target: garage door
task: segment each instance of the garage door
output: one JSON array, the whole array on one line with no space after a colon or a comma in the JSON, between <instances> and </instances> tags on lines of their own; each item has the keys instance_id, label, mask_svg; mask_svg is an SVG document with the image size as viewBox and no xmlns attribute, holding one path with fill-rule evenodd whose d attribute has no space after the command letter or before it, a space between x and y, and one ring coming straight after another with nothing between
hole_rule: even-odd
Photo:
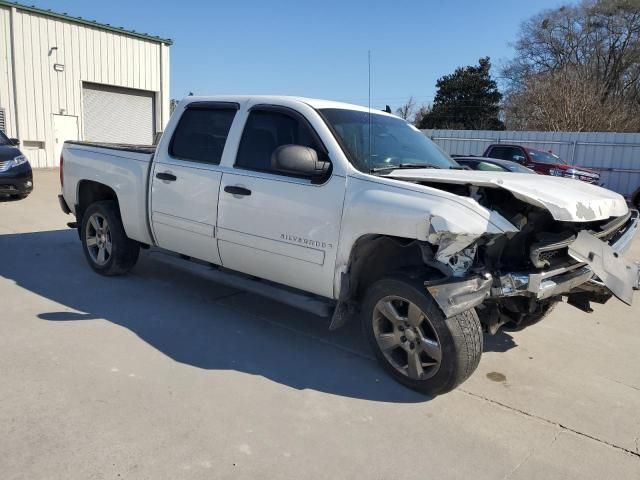
<instances>
[{"instance_id":1,"label":"garage door","mask_svg":"<svg viewBox=\"0 0 640 480\"><path fill-rule=\"evenodd\" d=\"M154 93L152 92L89 84L83 84L83 120L84 140L87 141L152 145L154 136Z\"/></svg>"}]
</instances>

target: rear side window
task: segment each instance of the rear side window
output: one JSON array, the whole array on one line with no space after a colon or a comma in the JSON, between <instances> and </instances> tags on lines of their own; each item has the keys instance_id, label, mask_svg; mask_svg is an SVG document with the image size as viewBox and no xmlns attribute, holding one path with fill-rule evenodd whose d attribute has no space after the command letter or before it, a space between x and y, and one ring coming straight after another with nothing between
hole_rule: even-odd
<instances>
[{"instance_id":1,"label":"rear side window","mask_svg":"<svg viewBox=\"0 0 640 480\"><path fill-rule=\"evenodd\" d=\"M521 149L519 148L504 146L498 146L496 147L492 147L490 151L488 156L492 158L507 160L513 160L515 155L523 156L524 155Z\"/></svg>"},{"instance_id":2,"label":"rear side window","mask_svg":"<svg viewBox=\"0 0 640 480\"><path fill-rule=\"evenodd\" d=\"M314 135L307 123L295 116L278 111L258 110L252 110L249 115L240 143L235 166L244 169L270 172L274 172L271 165L271 155L279 146L291 144L300 145L314 148L317 152L319 157L322 157L322 149L316 140Z\"/></svg>"},{"instance_id":3,"label":"rear side window","mask_svg":"<svg viewBox=\"0 0 640 480\"><path fill-rule=\"evenodd\" d=\"M489 157L494 158L498 158L504 160L511 160L512 153L511 152L513 149L510 147L491 147L491 150L489 150Z\"/></svg>"},{"instance_id":4,"label":"rear side window","mask_svg":"<svg viewBox=\"0 0 640 480\"><path fill-rule=\"evenodd\" d=\"M237 109L202 108L186 109L183 114L175 131L170 147L170 155L176 158L217 165L220 163L227 137Z\"/></svg>"}]
</instances>

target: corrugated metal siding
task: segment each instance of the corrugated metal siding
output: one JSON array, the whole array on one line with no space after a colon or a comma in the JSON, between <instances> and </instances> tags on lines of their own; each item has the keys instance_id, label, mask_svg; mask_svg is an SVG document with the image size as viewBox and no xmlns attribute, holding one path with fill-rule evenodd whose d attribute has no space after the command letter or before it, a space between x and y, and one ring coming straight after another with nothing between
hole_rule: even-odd
<instances>
[{"instance_id":1,"label":"corrugated metal siding","mask_svg":"<svg viewBox=\"0 0 640 480\"><path fill-rule=\"evenodd\" d=\"M5 108L6 130L6 134L11 137L15 136L15 122L13 113L14 111L13 80L11 66L12 61L11 46L11 41L10 18L11 13L10 9L4 8L0 8L0 107Z\"/></svg>"},{"instance_id":2,"label":"corrugated metal siding","mask_svg":"<svg viewBox=\"0 0 640 480\"><path fill-rule=\"evenodd\" d=\"M160 129L166 124L169 101L168 82L168 69L163 67L162 60L167 57L168 45L79 24L15 8L0 7L0 107L6 107L9 135L18 137L24 142L42 142L46 148L30 150L30 160L35 167L50 167L59 164L54 152L53 114L61 114L79 116L81 136L84 129L82 111L82 82L110 85L155 92L156 101L160 103L155 122ZM14 73L11 67L11 44L15 52ZM54 64L64 64L64 72L54 71ZM16 105L12 101L17 98L17 126L15 122ZM15 92L12 84L15 75Z\"/></svg>"},{"instance_id":3,"label":"corrugated metal siding","mask_svg":"<svg viewBox=\"0 0 640 480\"><path fill-rule=\"evenodd\" d=\"M152 145L155 131L154 126L154 97L152 92L146 92L115 87L106 87L93 84L85 84L83 90L84 110L84 140L98 142Z\"/></svg>"},{"instance_id":4,"label":"corrugated metal siding","mask_svg":"<svg viewBox=\"0 0 640 480\"><path fill-rule=\"evenodd\" d=\"M601 172L601 178L606 187L627 196L633 194L640 186L640 133L584 132L546 132L524 131L486 131L464 130L423 130L424 133L450 154L471 155L482 155L488 145L492 143L513 143L555 153L570 163L596 169Z\"/></svg>"}]
</instances>

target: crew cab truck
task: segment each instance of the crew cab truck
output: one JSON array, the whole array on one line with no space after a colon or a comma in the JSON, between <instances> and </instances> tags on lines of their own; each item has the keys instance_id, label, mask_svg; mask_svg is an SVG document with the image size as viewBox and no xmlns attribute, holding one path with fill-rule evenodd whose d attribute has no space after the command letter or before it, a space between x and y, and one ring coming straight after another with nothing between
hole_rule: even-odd
<instances>
[{"instance_id":1,"label":"crew cab truck","mask_svg":"<svg viewBox=\"0 0 640 480\"><path fill-rule=\"evenodd\" d=\"M562 299L588 312L591 301L604 303L613 295L630 304L639 280L638 266L621 257L638 228L638 212L630 210L621 196L596 186L561 178L465 170L410 124L392 115L342 103L291 97L189 97L178 105L156 147L65 142L61 159L62 209L75 215L84 253L91 268L103 275L123 275L135 265L140 248L160 248L209 264L219 280L290 303L331 318L332 329L357 316L381 365L401 383L432 396L449 391L469 377L478 365L483 347L483 331L494 332L501 326L518 329L539 321Z\"/></svg>"},{"instance_id":2,"label":"crew cab truck","mask_svg":"<svg viewBox=\"0 0 640 480\"><path fill-rule=\"evenodd\" d=\"M517 145L503 144L490 144L484 152L483 157L493 158L513 161L533 170L540 174L556 176L575 179L594 184L599 184L600 180L600 174L592 169L575 165L570 165L556 155L543 151Z\"/></svg>"}]
</instances>

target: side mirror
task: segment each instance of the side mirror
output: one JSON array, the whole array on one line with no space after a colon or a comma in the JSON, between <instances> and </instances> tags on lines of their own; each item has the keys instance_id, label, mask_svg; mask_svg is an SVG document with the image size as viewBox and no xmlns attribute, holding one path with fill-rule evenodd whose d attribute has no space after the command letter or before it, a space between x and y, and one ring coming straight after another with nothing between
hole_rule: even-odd
<instances>
[{"instance_id":1,"label":"side mirror","mask_svg":"<svg viewBox=\"0 0 640 480\"><path fill-rule=\"evenodd\" d=\"M10 138L9 140L12 144L16 146L20 146L20 140L17 138Z\"/></svg>"},{"instance_id":2,"label":"side mirror","mask_svg":"<svg viewBox=\"0 0 640 480\"><path fill-rule=\"evenodd\" d=\"M511 160L517 163L524 163L525 159L525 157L521 155L513 155Z\"/></svg>"},{"instance_id":3,"label":"side mirror","mask_svg":"<svg viewBox=\"0 0 640 480\"><path fill-rule=\"evenodd\" d=\"M319 160L317 152L312 148L299 145L293 145L283 145L279 147L272 153L271 160L272 167L279 172L316 178L321 177L326 173L330 166L330 162Z\"/></svg>"}]
</instances>

